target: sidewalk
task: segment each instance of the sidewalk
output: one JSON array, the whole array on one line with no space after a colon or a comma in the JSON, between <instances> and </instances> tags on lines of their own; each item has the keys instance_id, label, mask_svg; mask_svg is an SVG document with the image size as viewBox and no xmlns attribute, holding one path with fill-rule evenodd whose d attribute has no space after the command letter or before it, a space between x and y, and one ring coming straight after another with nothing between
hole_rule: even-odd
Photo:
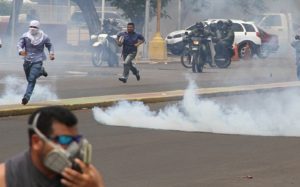
<instances>
[{"instance_id":1,"label":"sidewalk","mask_svg":"<svg viewBox=\"0 0 300 187\"><path fill-rule=\"evenodd\" d=\"M44 106L54 105L58 105L63 106L72 110L78 110L86 108L92 108L96 106L101 107L107 107L112 105L119 101L123 100L132 101L140 101L146 103L150 103L165 102L181 100L183 97L185 90L173 90L175 91L170 91L147 93L127 94L100 96L89 97L75 98L56 100L42 102L36 103L29 103L28 105L24 106L20 104L10 105L0 105L0 117L30 114L37 109ZM267 91L273 91L286 89L291 88L300 88L300 82L287 82L266 84L250 85L237 86L229 87L205 88L197 89L196 93L202 96L210 97L224 95L244 94L251 93Z\"/></svg>"},{"instance_id":2,"label":"sidewalk","mask_svg":"<svg viewBox=\"0 0 300 187\"><path fill-rule=\"evenodd\" d=\"M91 61L91 53L88 49L84 49L80 48L81 49L65 49L63 50L59 49L55 49L55 52L56 60L75 61ZM180 61L180 58L176 56L168 56L167 60L163 61L160 61L145 59L139 56L137 56L135 62L138 63L146 63L150 64L163 63L176 62ZM1 52L0 50L0 55L2 58L0 59L0 63L14 62L18 62L22 61L22 57L18 56L17 52L12 54L8 54L7 52L2 50ZM45 48L45 52L47 55L47 51ZM120 59L121 60L120 54L118 54Z\"/></svg>"}]
</instances>

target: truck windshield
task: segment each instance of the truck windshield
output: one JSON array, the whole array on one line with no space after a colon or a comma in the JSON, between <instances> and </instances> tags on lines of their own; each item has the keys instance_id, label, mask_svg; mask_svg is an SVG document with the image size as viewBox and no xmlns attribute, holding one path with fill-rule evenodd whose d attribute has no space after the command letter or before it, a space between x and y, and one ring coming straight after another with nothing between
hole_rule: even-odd
<instances>
[{"instance_id":1,"label":"truck windshield","mask_svg":"<svg viewBox=\"0 0 300 187\"><path fill-rule=\"evenodd\" d=\"M262 26L282 26L282 23L280 15L267 15L262 21L260 24Z\"/></svg>"}]
</instances>

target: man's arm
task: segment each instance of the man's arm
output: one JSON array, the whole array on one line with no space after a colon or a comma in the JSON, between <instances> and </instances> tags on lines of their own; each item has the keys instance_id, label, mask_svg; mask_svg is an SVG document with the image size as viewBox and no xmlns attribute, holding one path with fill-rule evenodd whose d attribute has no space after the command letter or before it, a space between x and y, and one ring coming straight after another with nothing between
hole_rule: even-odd
<instances>
[{"instance_id":1,"label":"man's arm","mask_svg":"<svg viewBox=\"0 0 300 187\"><path fill-rule=\"evenodd\" d=\"M138 38L138 42L134 44L136 47L137 47L143 43L145 42L145 40L143 36L141 35L139 35Z\"/></svg>"},{"instance_id":2,"label":"man's arm","mask_svg":"<svg viewBox=\"0 0 300 187\"><path fill-rule=\"evenodd\" d=\"M223 41L228 41L229 42L234 40L234 32L231 30L230 30L225 38L223 38Z\"/></svg>"},{"instance_id":3,"label":"man's arm","mask_svg":"<svg viewBox=\"0 0 300 187\"><path fill-rule=\"evenodd\" d=\"M49 56L50 60L54 60L55 59L54 55L54 51L53 46L49 38L47 37L45 41L45 45L49 52Z\"/></svg>"},{"instance_id":4,"label":"man's arm","mask_svg":"<svg viewBox=\"0 0 300 187\"><path fill-rule=\"evenodd\" d=\"M25 38L23 37L21 37L17 45L18 53L18 54L22 56L26 56L27 55L25 49Z\"/></svg>"},{"instance_id":5,"label":"man's arm","mask_svg":"<svg viewBox=\"0 0 300 187\"><path fill-rule=\"evenodd\" d=\"M3 163L1 164L0 165L0 187L6 187L5 172L5 164Z\"/></svg>"},{"instance_id":6,"label":"man's arm","mask_svg":"<svg viewBox=\"0 0 300 187\"><path fill-rule=\"evenodd\" d=\"M120 33L117 35L116 42L118 46L122 46L124 41L124 35L123 37L122 33ZM122 38L121 40L119 39Z\"/></svg>"}]
</instances>

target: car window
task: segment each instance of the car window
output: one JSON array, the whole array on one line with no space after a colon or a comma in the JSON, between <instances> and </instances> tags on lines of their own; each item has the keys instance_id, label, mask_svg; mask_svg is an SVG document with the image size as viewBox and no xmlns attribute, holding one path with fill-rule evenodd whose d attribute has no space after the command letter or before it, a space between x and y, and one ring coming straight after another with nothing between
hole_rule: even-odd
<instances>
[{"instance_id":1,"label":"car window","mask_svg":"<svg viewBox=\"0 0 300 187\"><path fill-rule=\"evenodd\" d=\"M241 24L235 23L233 23L232 28L234 32L244 32L244 30Z\"/></svg>"},{"instance_id":2,"label":"car window","mask_svg":"<svg viewBox=\"0 0 300 187\"><path fill-rule=\"evenodd\" d=\"M252 26L254 25L248 24L243 23L244 28L245 26L246 32L256 32L254 27Z\"/></svg>"},{"instance_id":3,"label":"car window","mask_svg":"<svg viewBox=\"0 0 300 187\"><path fill-rule=\"evenodd\" d=\"M271 16L267 16L263 21L261 24L261 26L281 26L282 24L281 18L280 15L269 15Z\"/></svg>"}]
</instances>

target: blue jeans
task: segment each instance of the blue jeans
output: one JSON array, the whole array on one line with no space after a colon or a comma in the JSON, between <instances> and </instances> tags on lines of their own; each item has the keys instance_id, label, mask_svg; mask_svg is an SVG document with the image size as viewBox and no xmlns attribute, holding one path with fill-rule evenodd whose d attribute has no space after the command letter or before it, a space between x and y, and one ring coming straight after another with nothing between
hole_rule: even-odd
<instances>
[{"instance_id":1,"label":"blue jeans","mask_svg":"<svg viewBox=\"0 0 300 187\"><path fill-rule=\"evenodd\" d=\"M41 60L40 62L36 62L32 63L27 61L25 61L23 65L24 70L28 84L27 85L26 94L25 92L24 98L30 100L30 98L33 92L36 83L37 77L38 79L41 75L43 62L42 64Z\"/></svg>"},{"instance_id":2,"label":"blue jeans","mask_svg":"<svg viewBox=\"0 0 300 187\"><path fill-rule=\"evenodd\" d=\"M133 53L129 54L123 54L124 65L123 76L123 77L127 79L129 75L130 69L134 75L137 75L138 73L138 69L137 71L136 67L134 67L132 62L136 56L136 53Z\"/></svg>"}]
</instances>

